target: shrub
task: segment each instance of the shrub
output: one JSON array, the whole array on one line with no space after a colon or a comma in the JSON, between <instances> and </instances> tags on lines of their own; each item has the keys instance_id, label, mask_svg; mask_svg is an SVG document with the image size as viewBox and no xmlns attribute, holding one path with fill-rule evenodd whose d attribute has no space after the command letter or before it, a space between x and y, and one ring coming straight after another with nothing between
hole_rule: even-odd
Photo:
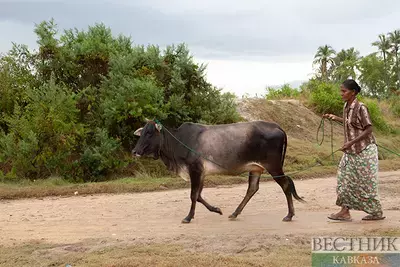
<instances>
[{"instance_id":1,"label":"shrub","mask_svg":"<svg viewBox=\"0 0 400 267\"><path fill-rule=\"evenodd\" d=\"M201 118L198 122L209 124L218 124L231 123L236 122L241 120L240 116L236 109L236 96L231 93L221 93L219 89L216 89L203 97L201 94L196 96L193 101L193 108L199 109L199 111L201 114Z\"/></svg>"},{"instance_id":2,"label":"shrub","mask_svg":"<svg viewBox=\"0 0 400 267\"><path fill-rule=\"evenodd\" d=\"M373 125L373 127L379 131L386 133L390 132L393 130L391 128L385 120L382 113L380 108L376 99L367 98L361 97L359 97L359 100L365 104L368 109Z\"/></svg>"},{"instance_id":3,"label":"shrub","mask_svg":"<svg viewBox=\"0 0 400 267\"><path fill-rule=\"evenodd\" d=\"M137 137L133 136L134 130L143 125L144 118L157 118L170 127L179 126L183 121L201 122L210 124L235 122L240 119L236 107L234 95L222 92L206 81L206 67L196 63L185 44L167 46L163 53L157 45L141 46L132 46L130 39L122 36L114 39L110 29L101 24L97 24L86 31L67 30L57 39L58 31L55 23L52 19L50 22L42 22L35 29L38 39L39 48L37 52L30 53L26 46L14 46L10 52L0 58L0 171L9 176L14 176L35 178L59 175L78 181L98 181L119 168L129 161L123 153L131 150Z\"/></svg>"},{"instance_id":4,"label":"shrub","mask_svg":"<svg viewBox=\"0 0 400 267\"><path fill-rule=\"evenodd\" d=\"M286 84L279 88L273 88L271 87L267 88L267 90L266 99L271 100L275 99L294 98L300 96L300 91L297 89L290 87L290 85Z\"/></svg>"},{"instance_id":5,"label":"shrub","mask_svg":"<svg viewBox=\"0 0 400 267\"><path fill-rule=\"evenodd\" d=\"M341 85L332 83L327 83L315 80L310 80L305 86L304 90L309 92L310 99L310 103L318 113L322 114L327 113L331 113L342 117L343 111L343 107L344 103L341 98L339 89ZM391 128L385 120L379 107L377 100L363 97L359 94L358 99L366 105L369 111L374 128L382 132L389 132L393 130Z\"/></svg>"},{"instance_id":6,"label":"shrub","mask_svg":"<svg viewBox=\"0 0 400 267\"><path fill-rule=\"evenodd\" d=\"M24 107L16 105L13 115L5 117L8 127L8 133L0 132L0 166L5 175L11 177L24 177L33 179L44 178L54 175L60 175L68 179L72 179L76 181L96 181L105 177L110 173L124 164L119 158L120 146L119 141L109 137L107 130L97 128L93 131L89 128L85 128L83 124L79 122L79 110L76 106L77 98L75 94L71 94L67 89L51 82L38 88L27 90L27 98L28 104Z\"/></svg>"},{"instance_id":7,"label":"shrub","mask_svg":"<svg viewBox=\"0 0 400 267\"><path fill-rule=\"evenodd\" d=\"M158 118L162 119L165 115L163 104L163 91L151 77L136 78L118 73L111 72L109 79L105 81L101 90L101 102L99 105L100 109L99 113L104 123L104 126L112 136L121 138L122 143L125 148L129 149L137 138L133 134L134 130L143 125L137 124L143 122L147 118Z\"/></svg>"},{"instance_id":8,"label":"shrub","mask_svg":"<svg viewBox=\"0 0 400 267\"><path fill-rule=\"evenodd\" d=\"M310 93L310 104L315 108L316 112L322 114L327 113L331 113L340 116L342 115L343 107L344 104L341 98L338 85L331 83L327 83L315 81L311 81L307 86Z\"/></svg>"},{"instance_id":9,"label":"shrub","mask_svg":"<svg viewBox=\"0 0 400 267\"><path fill-rule=\"evenodd\" d=\"M83 126L77 122L78 112L74 95L68 93L65 88L58 86L53 83L49 83L37 88L27 90L27 104L24 108L16 103L13 114L5 117L5 121L8 127L8 133L2 132L0 136L0 162L8 162L12 164L12 168L11 172L19 176L33 178L46 177L58 173L60 168L71 154L79 139L83 134Z\"/></svg>"},{"instance_id":10,"label":"shrub","mask_svg":"<svg viewBox=\"0 0 400 267\"><path fill-rule=\"evenodd\" d=\"M119 141L109 137L108 132L104 129L97 128L87 139L83 145L82 151L76 160L64 168L63 176L77 182L88 181L94 182L103 180L114 171L122 167L126 166L127 162L125 162L120 154L120 145Z\"/></svg>"}]
</instances>

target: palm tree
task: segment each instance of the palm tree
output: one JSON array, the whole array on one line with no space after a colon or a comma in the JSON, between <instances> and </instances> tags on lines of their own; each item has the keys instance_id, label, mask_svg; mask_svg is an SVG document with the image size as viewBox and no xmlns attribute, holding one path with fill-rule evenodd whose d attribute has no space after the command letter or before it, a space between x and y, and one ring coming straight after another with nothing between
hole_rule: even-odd
<instances>
[{"instance_id":1,"label":"palm tree","mask_svg":"<svg viewBox=\"0 0 400 267\"><path fill-rule=\"evenodd\" d=\"M385 73L386 89L388 93L389 87L389 78L387 64L387 58L388 52L391 46L389 41L384 34L380 34L379 36L379 40L372 43L372 45L377 47L382 54L384 62L385 68Z\"/></svg>"},{"instance_id":2,"label":"palm tree","mask_svg":"<svg viewBox=\"0 0 400 267\"><path fill-rule=\"evenodd\" d=\"M396 30L394 31L389 33L389 40L392 50L391 52L394 54L396 62L396 73L398 81L397 82L397 90L399 90L400 84L400 77L399 60L398 55L399 57L400 41L400 30Z\"/></svg>"},{"instance_id":3,"label":"palm tree","mask_svg":"<svg viewBox=\"0 0 400 267\"><path fill-rule=\"evenodd\" d=\"M333 64L333 57L336 53L334 49L330 46L328 45L324 45L326 46L320 46L318 49L316 54L314 58L313 64L320 64L320 68L321 74L323 80L326 81L328 80L328 64Z\"/></svg>"},{"instance_id":4,"label":"palm tree","mask_svg":"<svg viewBox=\"0 0 400 267\"><path fill-rule=\"evenodd\" d=\"M360 57L360 53L353 47L346 50L342 49L341 51L337 53L336 57L334 59L334 70L333 75L336 81L342 81L350 77L354 79L356 79L356 69L358 65Z\"/></svg>"}]
</instances>

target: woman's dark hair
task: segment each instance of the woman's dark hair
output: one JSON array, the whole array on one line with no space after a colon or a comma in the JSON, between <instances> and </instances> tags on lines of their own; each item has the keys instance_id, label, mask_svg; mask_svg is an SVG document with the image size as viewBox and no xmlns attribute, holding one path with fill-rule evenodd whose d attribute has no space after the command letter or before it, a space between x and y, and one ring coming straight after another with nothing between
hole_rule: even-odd
<instances>
[{"instance_id":1,"label":"woman's dark hair","mask_svg":"<svg viewBox=\"0 0 400 267\"><path fill-rule=\"evenodd\" d=\"M355 80L351 79L348 79L346 80L342 83L343 87L344 87L350 90L356 91L358 94L361 90L361 87L359 86Z\"/></svg>"}]
</instances>

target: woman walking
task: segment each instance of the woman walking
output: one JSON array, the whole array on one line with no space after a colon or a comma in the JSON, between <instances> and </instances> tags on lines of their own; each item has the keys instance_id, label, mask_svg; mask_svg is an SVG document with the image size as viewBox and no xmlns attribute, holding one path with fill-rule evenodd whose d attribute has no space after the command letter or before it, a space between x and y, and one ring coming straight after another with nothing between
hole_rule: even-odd
<instances>
[{"instance_id":1,"label":"woman walking","mask_svg":"<svg viewBox=\"0 0 400 267\"><path fill-rule=\"evenodd\" d=\"M336 205L340 206L341 210L338 213L332 214L327 218L334 220L351 220L350 209L363 211L369 214L362 219L365 220L379 220L384 219L378 192L378 152L376 143L372 128L372 122L367 107L362 103L357 100L356 96L361 90L360 86L353 79L348 79L342 83L340 90L342 98L345 102L343 110L343 117L341 118L332 114L324 114L323 117L342 122L344 126L344 146L340 149L344 152L338 168L337 195Z\"/></svg>"}]
</instances>

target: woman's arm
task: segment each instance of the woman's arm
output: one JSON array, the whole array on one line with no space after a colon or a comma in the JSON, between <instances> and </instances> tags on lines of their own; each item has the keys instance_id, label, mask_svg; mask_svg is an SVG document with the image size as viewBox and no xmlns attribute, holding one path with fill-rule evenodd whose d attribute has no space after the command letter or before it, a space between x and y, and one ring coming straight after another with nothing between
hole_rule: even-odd
<instances>
[{"instance_id":1,"label":"woman's arm","mask_svg":"<svg viewBox=\"0 0 400 267\"><path fill-rule=\"evenodd\" d=\"M344 144L342 148L340 149L343 151L349 148L354 144L364 139L370 134L371 134L373 130L371 125L368 125L361 134L352 140Z\"/></svg>"}]
</instances>

